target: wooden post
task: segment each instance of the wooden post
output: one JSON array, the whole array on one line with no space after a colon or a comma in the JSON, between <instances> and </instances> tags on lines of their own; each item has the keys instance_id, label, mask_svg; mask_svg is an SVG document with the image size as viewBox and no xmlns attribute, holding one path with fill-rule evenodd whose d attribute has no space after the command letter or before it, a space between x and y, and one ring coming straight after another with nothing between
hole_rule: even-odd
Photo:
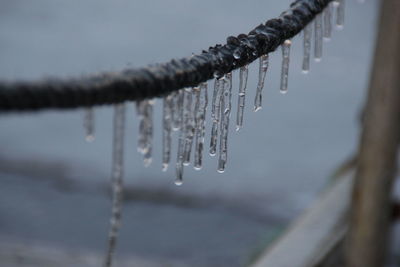
<instances>
[{"instance_id":1,"label":"wooden post","mask_svg":"<svg viewBox=\"0 0 400 267\"><path fill-rule=\"evenodd\" d=\"M350 229L347 240L346 263L348 267L379 267L384 266L390 219L391 191L393 180L395 175L397 151L400 138L400 0L382 0L379 30L366 108L365 120L360 142L357 168L351 208Z\"/></svg>"}]
</instances>

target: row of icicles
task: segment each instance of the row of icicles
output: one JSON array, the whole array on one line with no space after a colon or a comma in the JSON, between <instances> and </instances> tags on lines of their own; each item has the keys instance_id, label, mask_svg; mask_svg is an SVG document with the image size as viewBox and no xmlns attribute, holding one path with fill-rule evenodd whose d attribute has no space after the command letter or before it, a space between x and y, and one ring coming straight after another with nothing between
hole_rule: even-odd
<instances>
[{"instance_id":1,"label":"row of icicles","mask_svg":"<svg viewBox=\"0 0 400 267\"><path fill-rule=\"evenodd\" d=\"M202 161L205 137L205 123L208 100L207 83L203 83L196 87L175 91L163 98L163 107L162 124L163 128L162 139L162 170L166 172L171 160L172 131L179 131L175 185L183 185L183 166L189 166L192 148L194 146L194 169L198 170L202 169ZM218 172L223 173L226 167L228 147L228 133L231 110L232 86L232 73L228 73L221 77L215 77L211 108L211 116L212 122L209 154L214 157L218 151ZM313 23L309 23L303 30L304 44L304 51L302 69L303 73L308 73L310 69L311 47L311 38L314 25L314 57L317 62L321 61L323 48L323 39L327 40L331 39L333 10L336 7L336 25L338 29L343 28L344 18L344 0L337 0L328 5L322 13L316 16ZM144 166L148 166L152 163L153 151L152 143L153 135L153 108L155 100L136 101L136 110L139 120L138 152L143 154ZM243 125L243 120L248 73L248 65L239 68L239 83L238 106L236 117L236 128L237 132ZM262 93L269 62L268 54L259 57L259 72L258 81L254 103L254 112L262 109ZM283 55L280 85L280 93L285 94L288 88L288 77L291 40L286 40L281 46ZM84 119L84 127L86 131L86 139L89 143L94 140L94 112L92 107L86 109ZM123 104L116 104L116 109L122 109ZM233 53L236 59L240 58L239 54ZM217 150L218 136L219 138L219 146ZM119 143L124 140L114 140ZM119 146L115 142L114 146Z\"/></svg>"},{"instance_id":2,"label":"row of icicles","mask_svg":"<svg viewBox=\"0 0 400 267\"><path fill-rule=\"evenodd\" d=\"M203 83L198 86L175 91L163 98L162 132L162 170L166 172L171 160L172 132L179 131L178 148L176 159L176 172L175 185L183 185L183 167L189 165L191 161L191 151L194 150L193 167L197 170L201 170L205 138L205 123L208 99L207 83ZM232 83L232 74L228 73L221 77L215 76L213 92L211 103L211 117L212 121L209 153L212 157L218 154L218 172L224 172L227 162L229 122L231 113ZM123 176L123 156L126 107L124 103L114 104L113 162L112 167L112 188L113 194L111 223L106 257L104 266L110 267L115 248L118 230L120 225L122 202ZM345 0L333 0L322 13L316 16L313 23L309 23L303 30L303 42L304 50L302 68L303 73L308 73L310 68L312 32L314 28L314 58L317 62L321 61L323 48L323 40L331 39L333 14L334 8L336 12L335 24L338 29L343 29ZM136 110L139 120L138 152L142 154L145 167L149 166L152 162L153 150L152 144L153 134L153 112L154 100L144 100L136 102ZM236 116L236 131L243 127L243 122L248 72L248 65L239 68L239 83L238 104ZM269 62L268 54L260 56L258 81L254 103L254 112L262 109L262 93ZM280 84L280 91L283 95L288 91L288 77L291 40L287 40L281 45L282 53L282 64ZM85 109L84 126L86 133L86 139L89 143L94 140L94 113L92 107ZM240 58L239 54L233 53L236 59ZM365 0L356 0L361 3Z\"/></svg>"}]
</instances>

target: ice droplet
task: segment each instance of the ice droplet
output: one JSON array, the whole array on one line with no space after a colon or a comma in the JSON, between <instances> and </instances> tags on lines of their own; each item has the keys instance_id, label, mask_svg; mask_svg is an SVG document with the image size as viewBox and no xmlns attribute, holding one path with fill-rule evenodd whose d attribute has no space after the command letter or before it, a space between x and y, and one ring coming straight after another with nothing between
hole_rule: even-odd
<instances>
[{"instance_id":1,"label":"ice droplet","mask_svg":"<svg viewBox=\"0 0 400 267\"><path fill-rule=\"evenodd\" d=\"M290 52L291 42L290 40L286 40L282 45L282 53L283 57L282 61L281 80L280 87L280 91L282 94L286 94L288 89L288 76L289 70Z\"/></svg>"},{"instance_id":2,"label":"ice droplet","mask_svg":"<svg viewBox=\"0 0 400 267\"><path fill-rule=\"evenodd\" d=\"M229 121L231 109L231 102L232 80L232 75L233 74L229 73L225 75L223 90L221 96L220 103L221 101L220 110L221 114L220 127L220 145L219 154L218 167L217 171L221 173L225 171L226 163L227 162L228 144Z\"/></svg>"},{"instance_id":3,"label":"ice droplet","mask_svg":"<svg viewBox=\"0 0 400 267\"><path fill-rule=\"evenodd\" d=\"M262 108L262 91L264 87L264 83L269 63L269 58L268 54L266 55L262 55L259 60L259 71L258 82L256 91L256 95L254 103L254 111L256 112Z\"/></svg>"},{"instance_id":4,"label":"ice droplet","mask_svg":"<svg viewBox=\"0 0 400 267\"><path fill-rule=\"evenodd\" d=\"M174 95L170 93L170 95L164 97L163 102L163 137L162 142L163 140L162 147L162 170L165 171L167 170L170 161L171 147L171 142L172 120L172 104Z\"/></svg>"},{"instance_id":5,"label":"ice droplet","mask_svg":"<svg viewBox=\"0 0 400 267\"><path fill-rule=\"evenodd\" d=\"M84 127L86 136L85 139L87 142L91 142L94 141L95 138L94 133L94 112L93 107L89 107L85 109L84 114Z\"/></svg>"},{"instance_id":6,"label":"ice droplet","mask_svg":"<svg viewBox=\"0 0 400 267\"><path fill-rule=\"evenodd\" d=\"M248 74L248 65L246 65L240 68L239 77L239 89L238 102L238 106L236 120L236 129L238 132L243 125L243 121L245 102L245 97L247 84Z\"/></svg>"},{"instance_id":7,"label":"ice droplet","mask_svg":"<svg viewBox=\"0 0 400 267\"><path fill-rule=\"evenodd\" d=\"M303 35L304 35L303 46L304 51L303 52L303 58L302 69L303 73L308 73L310 69L310 64L311 46L312 26L312 24L310 23L304 28Z\"/></svg>"},{"instance_id":8,"label":"ice droplet","mask_svg":"<svg viewBox=\"0 0 400 267\"><path fill-rule=\"evenodd\" d=\"M338 0L335 2L338 2L337 10L336 25L339 30L343 29L344 25L345 13L345 0Z\"/></svg>"},{"instance_id":9,"label":"ice droplet","mask_svg":"<svg viewBox=\"0 0 400 267\"><path fill-rule=\"evenodd\" d=\"M240 51L241 53L240 49L236 49L233 53L233 57L236 59L240 59L241 55Z\"/></svg>"},{"instance_id":10,"label":"ice droplet","mask_svg":"<svg viewBox=\"0 0 400 267\"><path fill-rule=\"evenodd\" d=\"M322 58L323 46L323 35L322 20L322 16L323 15L319 14L315 17L314 26L315 24L315 34L314 36L315 40L314 53L314 57L316 62L320 62Z\"/></svg>"},{"instance_id":11,"label":"ice droplet","mask_svg":"<svg viewBox=\"0 0 400 267\"><path fill-rule=\"evenodd\" d=\"M195 94L196 99L195 106L195 119L196 139L195 144L194 165L194 169L199 171L202 167L202 161L204 144L205 134L205 119L208 101L207 83L202 83L198 89L198 91L196 87Z\"/></svg>"},{"instance_id":12,"label":"ice droplet","mask_svg":"<svg viewBox=\"0 0 400 267\"><path fill-rule=\"evenodd\" d=\"M211 156L215 156L218 136L218 129L220 117L220 101L222 88L224 83L223 79L225 78L223 77L219 79L215 79L214 86L213 94L211 111L212 125L211 133L210 148L209 153Z\"/></svg>"},{"instance_id":13,"label":"ice droplet","mask_svg":"<svg viewBox=\"0 0 400 267\"><path fill-rule=\"evenodd\" d=\"M190 159L191 151L193 140L195 128L194 122L193 99L193 89L189 88L183 90L185 90L184 96L185 96L184 102L183 125L185 133L184 151L183 160L183 165L188 166L190 163Z\"/></svg>"},{"instance_id":14,"label":"ice droplet","mask_svg":"<svg viewBox=\"0 0 400 267\"><path fill-rule=\"evenodd\" d=\"M114 105L114 119L113 126L114 130L113 137L113 145L112 168L111 182L112 184L112 213L110 223L110 228L108 236L107 251L104 266L109 267L112 265L112 260L116 245L117 237L121 222L122 203L123 183L123 155L125 123L125 103L122 103Z\"/></svg>"},{"instance_id":15,"label":"ice droplet","mask_svg":"<svg viewBox=\"0 0 400 267\"><path fill-rule=\"evenodd\" d=\"M326 41L328 41L331 39L332 27L332 6L329 4L328 4L325 9L323 13L324 19L324 31L323 36Z\"/></svg>"}]
</instances>

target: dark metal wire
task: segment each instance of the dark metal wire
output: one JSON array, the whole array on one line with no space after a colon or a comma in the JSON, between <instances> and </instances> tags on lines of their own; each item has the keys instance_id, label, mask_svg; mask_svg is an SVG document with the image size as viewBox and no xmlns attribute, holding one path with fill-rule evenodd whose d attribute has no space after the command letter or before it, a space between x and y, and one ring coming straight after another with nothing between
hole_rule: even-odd
<instances>
[{"instance_id":1,"label":"dark metal wire","mask_svg":"<svg viewBox=\"0 0 400 267\"><path fill-rule=\"evenodd\" d=\"M236 37L232 36L228 37L225 45L216 45L198 55L149 66L137 69L127 69L120 72L106 73L77 78L63 79L56 78L29 82L10 82L0 81L0 111L31 111L52 108L65 109L117 103L138 100L163 96L173 91L186 87L193 87L214 77L220 77L231 71L254 61L262 55L275 51L285 40L293 37L301 31L319 13L333 0L296 0L291 4L290 8L278 17L261 24L247 34L241 34Z\"/></svg>"}]
</instances>

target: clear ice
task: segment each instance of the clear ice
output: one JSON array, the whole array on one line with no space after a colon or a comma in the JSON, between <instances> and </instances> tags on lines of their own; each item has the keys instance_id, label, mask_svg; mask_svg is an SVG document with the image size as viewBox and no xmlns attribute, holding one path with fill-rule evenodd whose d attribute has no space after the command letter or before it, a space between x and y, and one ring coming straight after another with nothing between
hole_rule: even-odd
<instances>
[{"instance_id":1,"label":"clear ice","mask_svg":"<svg viewBox=\"0 0 400 267\"><path fill-rule=\"evenodd\" d=\"M171 147L171 142L172 120L172 107L174 94L170 94L170 95L164 97L163 102L163 128L162 149L162 170L165 171L167 170L170 161Z\"/></svg>"},{"instance_id":2,"label":"clear ice","mask_svg":"<svg viewBox=\"0 0 400 267\"><path fill-rule=\"evenodd\" d=\"M314 55L315 61L320 62L322 58L323 46L323 30L322 23L323 19L321 14L318 14L315 18L314 24L315 26L315 32L314 39L315 37Z\"/></svg>"},{"instance_id":3,"label":"clear ice","mask_svg":"<svg viewBox=\"0 0 400 267\"><path fill-rule=\"evenodd\" d=\"M94 141L95 138L94 133L94 112L93 107L87 107L84 112L84 123L85 135L85 140L88 142L90 142Z\"/></svg>"},{"instance_id":4,"label":"clear ice","mask_svg":"<svg viewBox=\"0 0 400 267\"><path fill-rule=\"evenodd\" d=\"M227 160L228 146L229 121L231 109L231 102L232 80L232 75L233 74L229 73L225 75L223 90L221 96L220 103L221 101L220 108L221 117L220 122L220 141L218 165L218 172L223 173L225 170ZM267 60L268 62L268 57Z\"/></svg>"},{"instance_id":5,"label":"clear ice","mask_svg":"<svg viewBox=\"0 0 400 267\"><path fill-rule=\"evenodd\" d=\"M173 131L177 131L180 129L181 125L181 115L183 107L183 90L179 90L172 93L171 92L172 98L172 129Z\"/></svg>"},{"instance_id":6,"label":"clear ice","mask_svg":"<svg viewBox=\"0 0 400 267\"><path fill-rule=\"evenodd\" d=\"M153 110L154 100L144 100L136 102L136 106L137 112L139 119L139 130L138 147L138 151L143 154L144 158L144 164L147 168L151 164L152 160L152 149L153 127Z\"/></svg>"},{"instance_id":7,"label":"clear ice","mask_svg":"<svg viewBox=\"0 0 400 267\"><path fill-rule=\"evenodd\" d=\"M239 73L239 89L238 102L238 106L236 120L236 129L238 132L243 125L243 121L245 102L246 91L248 76L248 65L244 65L246 66L241 67Z\"/></svg>"},{"instance_id":8,"label":"clear ice","mask_svg":"<svg viewBox=\"0 0 400 267\"><path fill-rule=\"evenodd\" d=\"M304 51L303 54L303 58L302 69L303 73L308 73L310 69L310 64L311 48L311 44L312 28L312 24L310 23L304 28L303 35L304 38L303 43L303 47Z\"/></svg>"},{"instance_id":9,"label":"clear ice","mask_svg":"<svg viewBox=\"0 0 400 267\"><path fill-rule=\"evenodd\" d=\"M184 148L183 153L183 165L188 166L190 163L190 158L193 141L195 128L195 124L194 117L195 115L193 109L193 89L191 88L188 88L184 89L185 92L183 116L183 126L185 134Z\"/></svg>"},{"instance_id":10,"label":"clear ice","mask_svg":"<svg viewBox=\"0 0 400 267\"><path fill-rule=\"evenodd\" d=\"M291 42L290 40L286 40L282 45L282 53L283 57L282 62L281 79L280 86L280 92L283 94L287 93L288 87L288 78L289 70L290 52Z\"/></svg>"},{"instance_id":11,"label":"clear ice","mask_svg":"<svg viewBox=\"0 0 400 267\"><path fill-rule=\"evenodd\" d=\"M254 111L259 111L262 107L262 91L264 87L264 83L269 63L269 58L268 54L266 55L262 55L259 60L259 71L258 82L256 91L256 95L254 103Z\"/></svg>"},{"instance_id":12,"label":"clear ice","mask_svg":"<svg viewBox=\"0 0 400 267\"><path fill-rule=\"evenodd\" d=\"M123 181L123 159L124 149L123 151L124 143L125 119L125 103L121 103L114 105L114 119L113 126L114 130L113 137L113 145L112 168L111 182L112 184L112 213L110 223L110 228L108 237L107 250L104 266L109 267L112 265L112 260L116 245L117 237L121 222L122 201Z\"/></svg>"},{"instance_id":13,"label":"clear ice","mask_svg":"<svg viewBox=\"0 0 400 267\"><path fill-rule=\"evenodd\" d=\"M214 83L214 87L213 94L211 110L212 126L211 132L210 147L209 153L212 157L216 155L216 151L218 135L218 131L220 116L220 105L221 91L223 90L224 82L224 77L220 78L216 78Z\"/></svg>"},{"instance_id":14,"label":"clear ice","mask_svg":"<svg viewBox=\"0 0 400 267\"><path fill-rule=\"evenodd\" d=\"M344 25L345 13L345 0L337 0L337 10L336 25L338 29L343 29Z\"/></svg>"},{"instance_id":15,"label":"clear ice","mask_svg":"<svg viewBox=\"0 0 400 267\"><path fill-rule=\"evenodd\" d=\"M323 38L328 41L329 40L331 39L332 29L332 6L329 4L328 4L325 9L323 13L324 19L324 23Z\"/></svg>"},{"instance_id":16,"label":"clear ice","mask_svg":"<svg viewBox=\"0 0 400 267\"><path fill-rule=\"evenodd\" d=\"M199 170L202 168L202 160L204 144L205 134L205 120L208 101L207 87L207 83L202 83L200 86L195 88L194 91L196 99L195 106L195 132L196 138L195 142L194 161L194 169Z\"/></svg>"}]
</instances>

